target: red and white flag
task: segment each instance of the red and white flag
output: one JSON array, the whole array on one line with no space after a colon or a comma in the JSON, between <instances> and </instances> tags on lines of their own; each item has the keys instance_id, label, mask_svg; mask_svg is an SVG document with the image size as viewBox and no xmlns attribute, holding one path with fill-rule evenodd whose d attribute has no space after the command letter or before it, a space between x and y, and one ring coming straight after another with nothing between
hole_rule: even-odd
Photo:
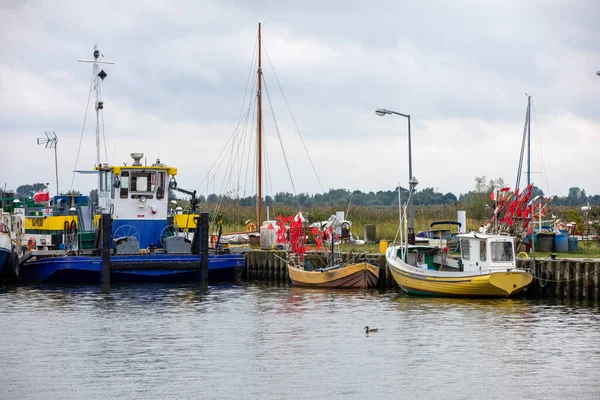
<instances>
[{"instance_id":1,"label":"red and white flag","mask_svg":"<svg viewBox=\"0 0 600 400\"><path fill-rule=\"evenodd\" d=\"M47 202L50 200L50 195L48 191L47 186L40 191L38 193L34 194L33 199L36 203L40 203Z\"/></svg>"}]
</instances>

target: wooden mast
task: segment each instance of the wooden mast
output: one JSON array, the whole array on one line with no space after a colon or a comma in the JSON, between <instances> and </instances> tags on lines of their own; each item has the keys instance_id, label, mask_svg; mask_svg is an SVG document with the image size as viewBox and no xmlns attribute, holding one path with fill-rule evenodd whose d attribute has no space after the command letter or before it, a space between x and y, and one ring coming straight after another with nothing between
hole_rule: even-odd
<instances>
[{"instance_id":1,"label":"wooden mast","mask_svg":"<svg viewBox=\"0 0 600 400\"><path fill-rule=\"evenodd\" d=\"M258 27L258 70L257 68L258 79L257 108L257 169L257 213L257 228L259 231L262 224L262 78L261 55L261 25L259 22Z\"/></svg>"}]
</instances>

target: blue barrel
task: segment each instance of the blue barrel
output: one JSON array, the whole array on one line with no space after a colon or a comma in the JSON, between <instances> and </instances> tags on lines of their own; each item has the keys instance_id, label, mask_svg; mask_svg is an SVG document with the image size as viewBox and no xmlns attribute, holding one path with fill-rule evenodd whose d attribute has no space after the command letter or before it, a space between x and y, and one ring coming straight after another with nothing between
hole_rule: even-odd
<instances>
[{"instance_id":1,"label":"blue barrel","mask_svg":"<svg viewBox=\"0 0 600 400\"><path fill-rule=\"evenodd\" d=\"M537 234L538 242L539 247L536 247L536 250L542 252L554 252L555 239L555 234L553 233L539 233Z\"/></svg>"},{"instance_id":2,"label":"blue barrel","mask_svg":"<svg viewBox=\"0 0 600 400\"><path fill-rule=\"evenodd\" d=\"M578 250L578 238L575 236L572 236L568 237L568 248L569 252L577 252Z\"/></svg>"},{"instance_id":3,"label":"blue barrel","mask_svg":"<svg viewBox=\"0 0 600 400\"><path fill-rule=\"evenodd\" d=\"M560 233L555 235L555 252L560 253L566 253L569 251L568 244L568 237L566 234Z\"/></svg>"}]
</instances>

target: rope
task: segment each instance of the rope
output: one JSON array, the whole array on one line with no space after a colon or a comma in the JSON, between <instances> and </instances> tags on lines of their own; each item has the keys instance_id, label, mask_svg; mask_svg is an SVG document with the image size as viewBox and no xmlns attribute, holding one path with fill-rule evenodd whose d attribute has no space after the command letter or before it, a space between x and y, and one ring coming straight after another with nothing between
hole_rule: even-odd
<instances>
[{"instance_id":1,"label":"rope","mask_svg":"<svg viewBox=\"0 0 600 400\"><path fill-rule=\"evenodd\" d=\"M546 282L559 283L563 282L565 283L570 282L574 282L580 280L582 280L599 271L600 271L600 268L596 268L594 271L586 273L584 272L582 277L570 279L557 280L545 279L535 276L532 277L536 280L543 280ZM551 271L547 269L543 270L552 272ZM535 262L534 265L536 264Z\"/></svg>"},{"instance_id":2,"label":"rope","mask_svg":"<svg viewBox=\"0 0 600 400\"><path fill-rule=\"evenodd\" d=\"M312 168L318 181L322 191L324 193L325 191L322 184L312 160L306 146L295 119L292 112L284 92L280 84L280 82L273 66L269 55L263 40L263 47L268 60L280 90L295 127L308 158Z\"/></svg>"},{"instance_id":3,"label":"rope","mask_svg":"<svg viewBox=\"0 0 600 400\"><path fill-rule=\"evenodd\" d=\"M108 156L106 144L105 130L105 126L103 116L103 108L102 110L101 108L100 113L102 124L102 130L103 142L105 153L105 160L108 161ZM101 81L98 86L99 96L99 101L102 101L102 88Z\"/></svg>"},{"instance_id":4,"label":"rope","mask_svg":"<svg viewBox=\"0 0 600 400\"><path fill-rule=\"evenodd\" d=\"M548 175L546 172L542 149L542 142L539 135L539 126L535 112L535 109L532 101L532 111L534 115L534 119L536 124L536 132L538 140L537 139L538 150L540 158L541 168L546 185L546 189L550 194L550 190L548 182Z\"/></svg>"},{"instance_id":5,"label":"rope","mask_svg":"<svg viewBox=\"0 0 600 400\"><path fill-rule=\"evenodd\" d=\"M297 194L295 186L293 180L287 157L283 144L280 132L278 126L277 121L275 117L269 92L268 91L266 82L263 77L263 82L265 86L265 92L267 93L267 97L271 111L274 122L280 145L285 162L288 173L291 183L295 198L298 204L299 209L302 210Z\"/></svg>"},{"instance_id":6,"label":"rope","mask_svg":"<svg viewBox=\"0 0 600 400\"><path fill-rule=\"evenodd\" d=\"M83 126L82 127L78 149L73 173L70 191L72 191L73 190L74 180L77 168L78 161L80 154L81 147L87 116L92 90L93 80L94 76L93 71L91 75L89 94L88 92L88 97L86 109L84 116Z\"/></svg>"},{"instance_id":7,"label":"rope","mask_svg":"<svg viewBox=\"0 0 600 400\"><path fill-rule=\"evenodd\" d=\"M526 116L522 141L522 145L520 154L519 165L515 186L515 190L519 189L521 176L522 172L522 164L523 160L526 141L527 135L527 128L530 123L530 102L528 102L528 108L527 106Z\"/></svg>"}]
</instances>

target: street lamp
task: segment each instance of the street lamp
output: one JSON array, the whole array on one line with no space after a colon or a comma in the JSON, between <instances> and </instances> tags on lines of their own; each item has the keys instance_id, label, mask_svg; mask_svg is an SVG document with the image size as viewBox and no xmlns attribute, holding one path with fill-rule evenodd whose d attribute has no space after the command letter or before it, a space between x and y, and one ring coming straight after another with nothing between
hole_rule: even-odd
<instances>
[{"instance_id":1,"label":"street lamp","mask_svg":"<svg viewBox=\"0 0 600 400\"><path fill-rule=\"evenodd\" d=\"M410 233L414 233L414 224L413 201L412 194L413 194L418 183L418 182L414 177L412 173L412 161L411 138L411 119L410 114L405 114L397 112L383 108L379 108L374 112L379 116L384 116L387 114L393 114L398 115L404 117L408 119L408 143L409 177L409 185L410 189L409 204L410 228Z\"/></svg>"}]
</instances>

